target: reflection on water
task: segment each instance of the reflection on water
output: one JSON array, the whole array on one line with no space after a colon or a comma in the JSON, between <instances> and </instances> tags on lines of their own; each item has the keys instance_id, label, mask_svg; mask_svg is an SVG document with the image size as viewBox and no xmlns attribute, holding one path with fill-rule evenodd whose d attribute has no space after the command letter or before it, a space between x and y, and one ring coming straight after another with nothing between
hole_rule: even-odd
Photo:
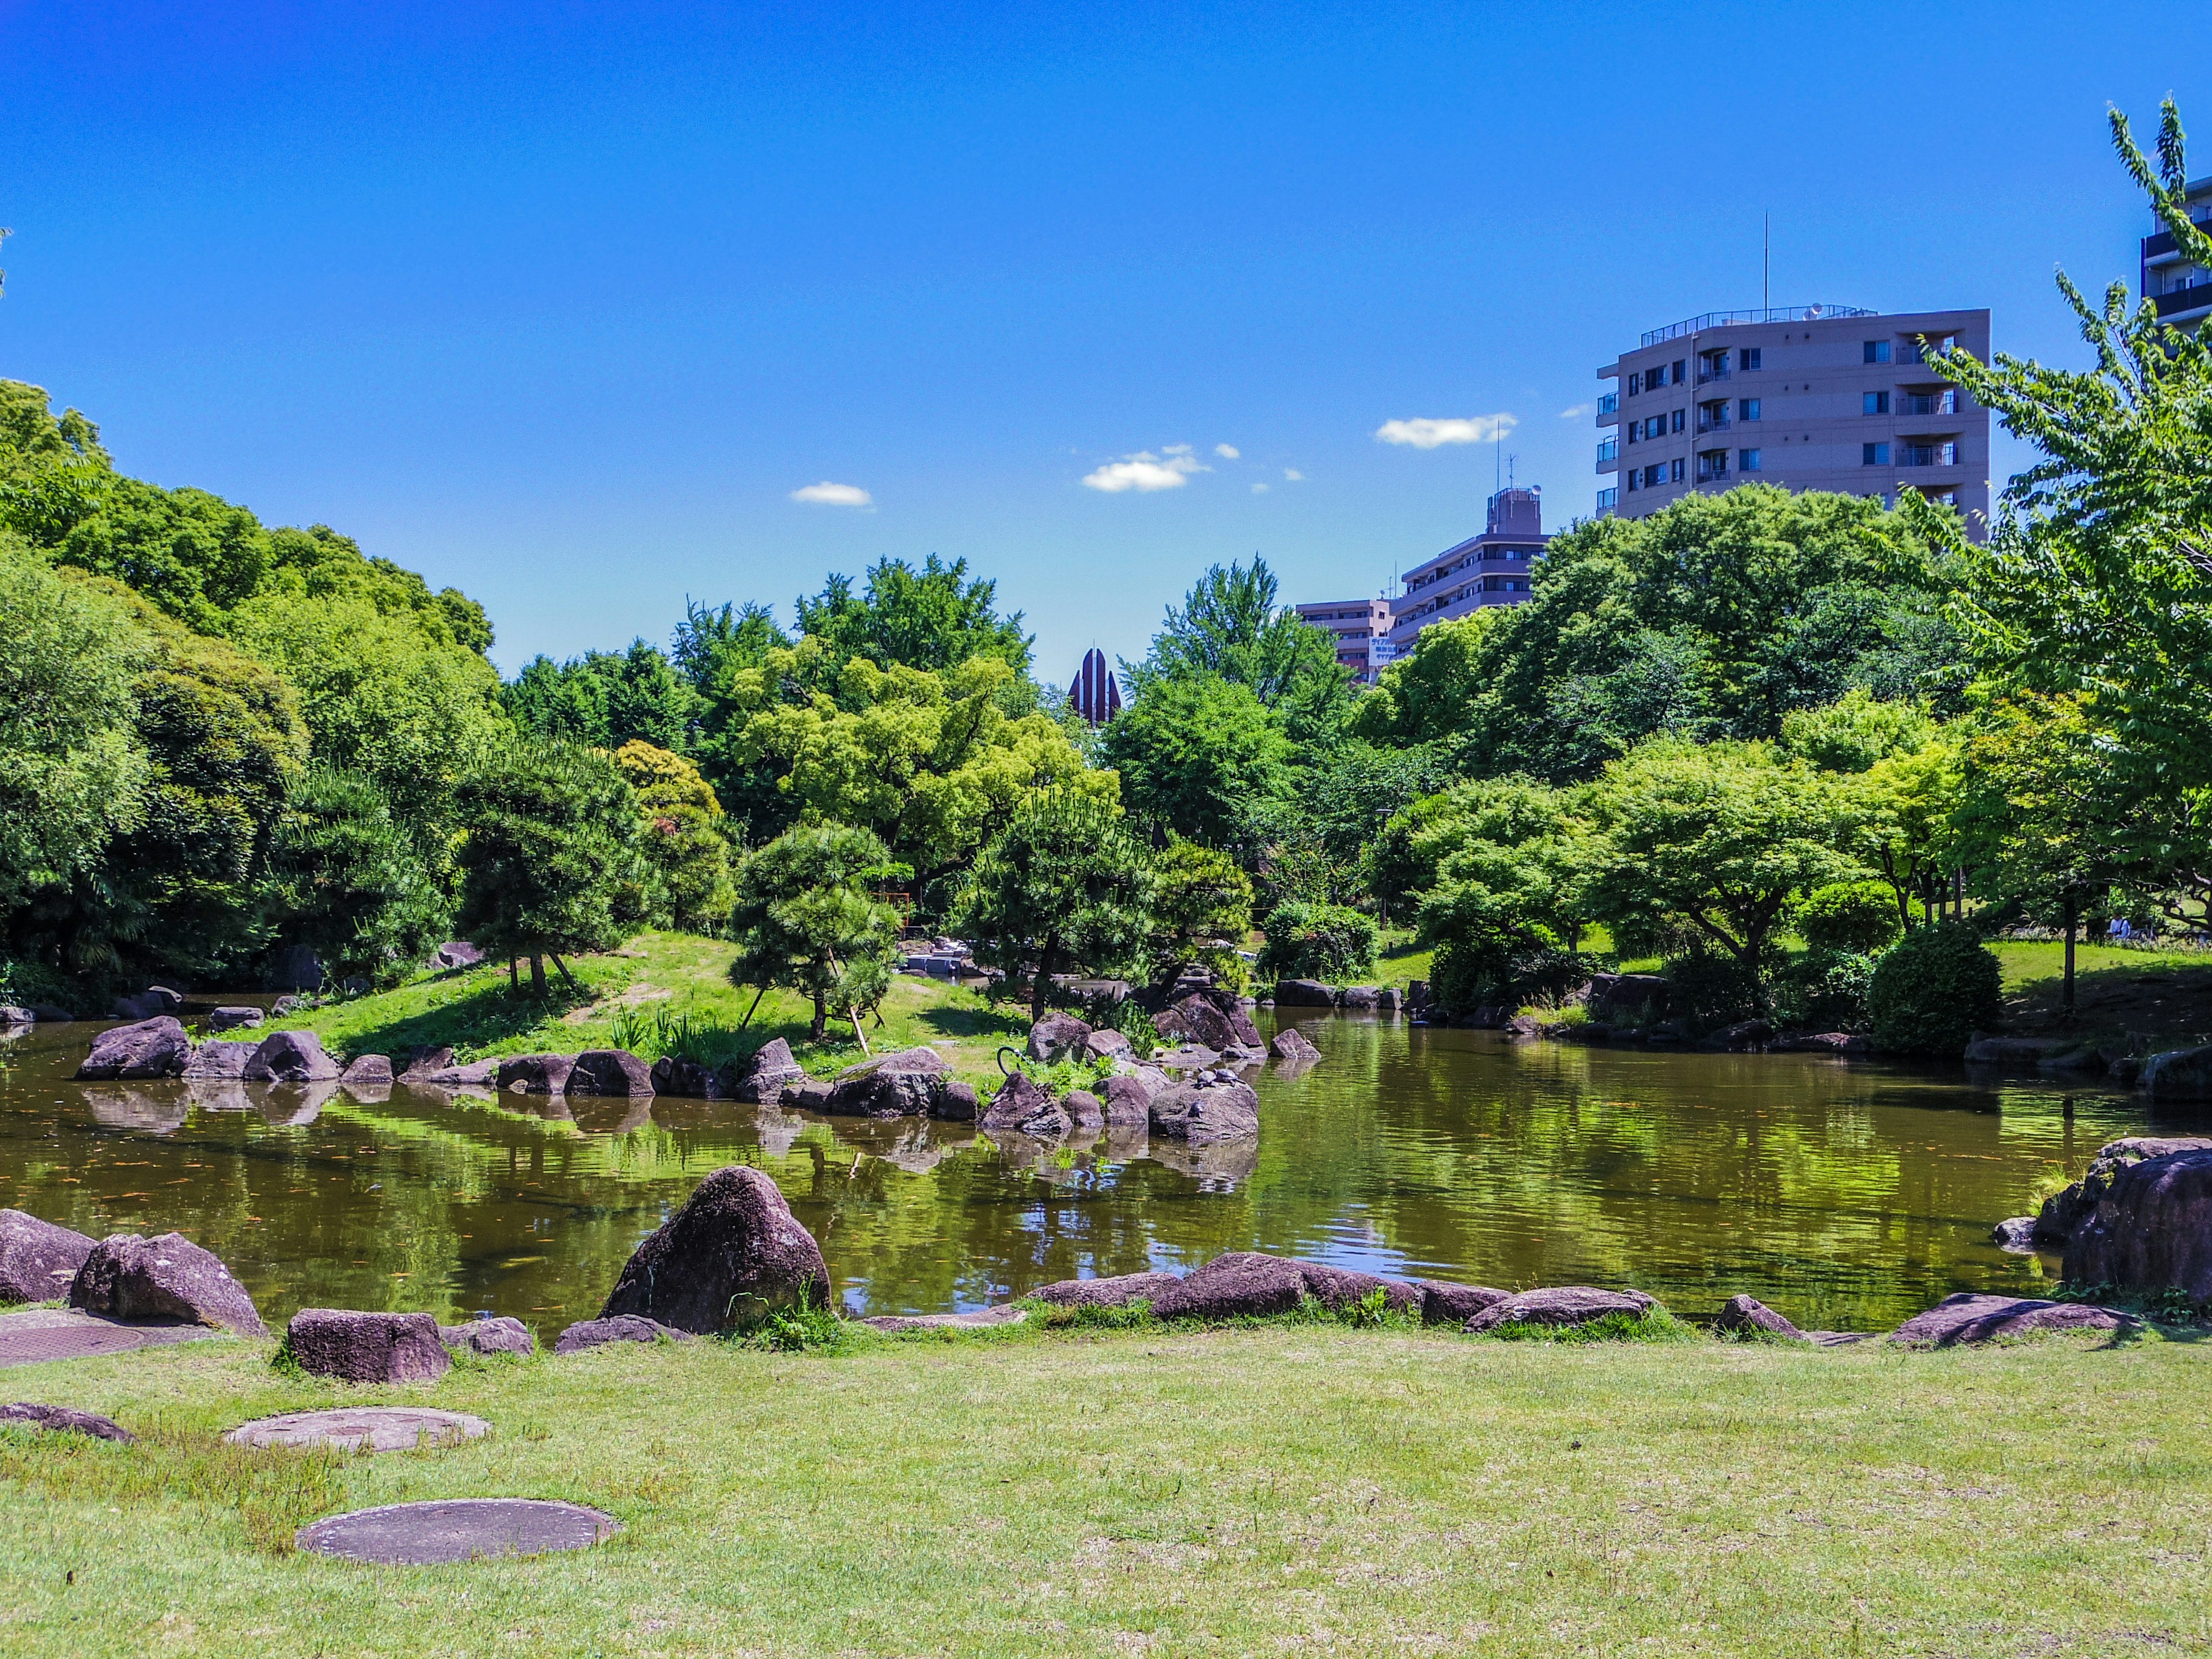
<instances>
[{"instance_id":1,"label":"reflection on water","mask_svg":"<svg viewBox=\"0 0 2212 1659\"><path fill-rule=\"evenodd\" d=\"M631 1249L715 1167L745 1161L769 1170L819 1240L847 1304L868 1312L930 1312L978 1305L1058 1278L1193 1265L1227 1249L1255 1248L1364 1268L1508 1285L1579 1282L1642 1286L1694 1316L1747 1290L1809 1326L1880 1329L1957 1288L2032 1289L2056 1263L2003 1255L1987 1241L1993 1221L2020 1211L2049 1166L2077 1170L2104 1139L2150 1126L2147 1104L2107 1090L1984 1081L1808 1056L1729 1056L1509 1044L1489 1034L1413 1028L1395 1021L1305 1020L1326 1059L1301 1076L1265 1075L1258 1142L1195 1149L1118 1130L1087 1146L993 1145L964 1124L825 1118L726 1102L465 1096L396 1089L377 1102L317 1086L68 1082L94 1028L43 1026L7 1045L0 1073L0 1202L87 1232L182 1231L228 1262L274 1322L307 1304L517 1316L544 1334L596 1311Z\"/></svg>"}]
</instances>

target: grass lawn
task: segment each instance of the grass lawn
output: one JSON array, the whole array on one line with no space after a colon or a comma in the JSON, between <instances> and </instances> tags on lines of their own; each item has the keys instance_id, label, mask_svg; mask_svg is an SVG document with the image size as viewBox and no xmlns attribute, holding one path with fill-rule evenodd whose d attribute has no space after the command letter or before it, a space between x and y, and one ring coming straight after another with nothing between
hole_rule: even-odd
<instances>
[{"instance_id":1,"label":"grass lawn","mask_svg":"<svg viewBox=\"0 0 2212 1659\"><path fill-rule=\"evenodd\" d=\"M1692 1343L1562 1346L1317 1326L866 1340L843 1353L778 1355L709 1341L459 1366L436 1386L384 1391L285 1379L269 1367L269 1345L216 1340L11 1372L8 1395L108 1412L146 1437L138 1449L0 1431L0 1650L37 1655L930 1655L1432 1654L2106 1656L2207 1650L2212 1629L2203 1575L2212 1479L2203 1349L2154 1337L2106 1348L2077 1339L1931 1353ZM293 1527L319 1514L415 1498L498 1495L568 1498L612 1512L625 1530L591 1553L423 1569L362 1567L283 1552ZM482 1414L493 1435L453 1450L356 1457L230 1451L215 1437L246 1417L376 1396Z\"/></svg>"},{"instance_id":2,"label":"grass lawn","mask_svg":"<svg viewBox=\"0 0 2212 1659\"><path fill-rule=\"evenodd\" d=\"M2197 950L2151 951L2076 945L2076 1008L2069 1020L2061 1005L2064 945L2057 941L1996 942L1991 946L2002 962L2008 1029L2025 1033L2077 1032L2124 1042L2130 1036L2150 1039L2161 1046L2212 1042L2212 953Z\"/></svg>"},{"instance_id":3,"label":"grass lawn","mask_svg":"<svg viewBox=\"0 0 2212 1659\"><path fill-rule=\"evenodd\" d=\"M548 963L548 994L541 1000L530 990L526 972L520 992L510 988L505 963L424 975L393 990L333 1004L272 1022L275 1028L313 1028L336 1053L394 1053L415 1046L450 1046L461 1061L494 1055L624 1046L649 1060L677 1047L671 1022L690 1016L696 1045L714 1061L749 1053L774 1036L787 1037L801 1064L824 1076L863 1057L845 1022L833 1018L824 1045L807 1044L811 1003L794 994L771 990L741 1030L754 991L731 985L726 975L734 950L727 942L684 933L649 932L610 954L566 958L581 988L572 993ZM866 1037L873 1053L924 1043L939 1045L957 1074L976 1081L1000 1076L992 1057L1000 1042L1024 1042L1030 1027L1025 1011L1008 1003L995 1012L979 993L932 980L899 975L883 1004L881 1026L867 1022Z\"/></svg>"}]
</instances>

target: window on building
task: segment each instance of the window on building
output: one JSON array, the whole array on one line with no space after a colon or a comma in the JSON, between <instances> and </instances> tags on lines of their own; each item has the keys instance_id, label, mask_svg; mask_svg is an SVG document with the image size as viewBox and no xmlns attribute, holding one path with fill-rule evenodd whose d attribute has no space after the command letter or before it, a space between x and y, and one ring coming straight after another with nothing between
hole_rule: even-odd
<instances>
[{"instance_id":1,"label":"window on building","mask_svg":"<svg viewBox=\"0 0 2212 1659\"><path fill-rule=\"evenodd\" d=\"M1678 409L1672 411L1671 419L1672 430L1677 434L1685 431L1686 424L1686 410Z\"/></svg>"},{"instance_id":2,"label":"window on building","mask_svg":"<svg viewBox=\"0 0 2212 1659\"><path fill-rule=\"evenodd\" d=\"M1670 470L1670 482L1679 483L1684 480L1686 470L1685 459L1678 458L1672 461Z\"/></svg>"},{"instance_id":3,"label":"window on building","mask_svg":"<svg viewBox=\"0 0 2212 1659\"><path fill-rule=\"evenodd\" d=\"M1863 443L1863 465L1888 465L1890 458L1890 446L1885 442Z\"/></svg>"},{"instance_id":4,"label":"window on building","mask_svg":"<svg viewBox=\"0 0 2212 1659\"><path fill-rule=\"evenodd\" d=\"M1633 372L1627 377L1626 393L1630 396L1640 395L1644 388L1644 377L1641 372Z\"/></svg>"},{"instance_id":5,"label":"window on building","mask_svg":"<svg viewBox=\"0 0 2212 1659\"><path fill-rule=\"evenodd\" d=\"M1762 451L1758 448L1746 448L1739 452L1739 470L1746 473L1762 471Z\"/></svg>"},{"instance_id":6,"label":"window on building","mask_svg":"<svg viewBox=\"0 0 2212 1659\"><path fill-rule=\"evenodd\" d=\"M1626 489L1632 493L1640 489L1640 475L1638 470L1632 469L1626 476Z\"/></svg>"},{"instance_id":7,"label":"window on building","mask_svg":"<svg viewBox=\"0 0 2212 1659\"><path fill-rule=\"evenodd\" d=\"M1759 371L1761 367L1761 348L1745 348L1738 352L1738 368L1743 372Z\"/></svg>"},{"instance_id":8,"label":"window on building","mask_svg":"<svg viewBox=\"0 0 2212 1659\"><path fill-rule=\"evenodd\" d=\"M1697 478L1699 483L1709 482L1725 477L1728 472L1729 451L1723 449L1698 453Z\"/></svg>"},{"instance_id":9,"label":"window on building","mask_svg":"<svg viewBox=\"0 0 2212 1659\"><path fill-rule=\"evenodd\" d=\"M1738 412L1740 420L1746 422L1755 422L1761 419L1761 401L1758 398L1747 398L1739 400Z\"/></svg>"},{"instance_id":10,"label":"window on building","mask_svg":"<svg viewBox=\"0 0 2212 1659\"><path fill-rule=\"evenodd\" d=\"M1867 416L1887 415L1891 412L1891 394L1887 391L1866 392L1863 396L1863 414Z\"/></svg>"},{"instance_id":11,"label":"window on building","mask_svg":"<svg viewBox=\"0 0 2212 1659\"><path fill-rule=\"evenodd\" d=\"M1674 360L1672 365L1672 382L1679 386L1686 381L1686 360Z\"/></svg>"},{"instance_id":12,"label":"window on building","mask_svg":"<svg viewBox=\"0 0 2212 1659\"><path fill-rule=\"evenodd\" d=\"M1886 340L1870 340L1863 343L1863 362L1867 364L1887 363L1891 361L1891 343Z\"/></svg>"}]
</instances>

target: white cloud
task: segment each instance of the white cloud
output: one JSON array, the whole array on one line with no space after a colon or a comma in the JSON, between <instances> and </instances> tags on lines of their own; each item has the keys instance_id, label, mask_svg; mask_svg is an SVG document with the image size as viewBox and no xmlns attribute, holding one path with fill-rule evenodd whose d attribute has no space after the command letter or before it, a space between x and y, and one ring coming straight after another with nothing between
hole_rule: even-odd
<instances>
[{"instance_id":1,"label":"white cloud","mask_svg":"<svg viewBox=\"0 0 2212 1659\"><path fill-rule=\"evenodd\" d=\"M791 491L789 498L795 502L801 502L865 507L872 505L872 496L867 490L853 485L824 481Z\"/></svg>"},{"instance_id":2,"label":"white cloud","mask_svg":"<svg viewBox=\"0 0 2212 1659\"><path fill-rule=\"evenodd\" d=\"M1505 436L1518 425L1517 418L1508 412L1493 415L1442 419L1421 418L1387 421L1374 434L1378 441L1430 450L1448 444L1486 442Z\"/></svg>"},{"instance_id":3,"label":"white cloud","mask_svg":"<svg viewBox=\"0 0 2212 1659\"><path fill-rule=\"evenodd\" d=\"M1149 493L1182 487L1193 473L1211 471L1194 459L1188 444L1166 447L1164 459L1145 451L1101 465L1081 479L1083 485L1106 493Z\"/></svg>"},{"instance_id":4,"label":"white cloud","mask_svg":"<svg viewBox=\"0 0 2212 1659\"><path fill-rule=\"evenodd\" d=\"M1225 443L1218 443L1214 447L1213 453L1218 457L1226 459L1234 460L1241 458L1241 452L1237 447Z\"/></svg>"},{"instance_id":5,"label":"white cloud","mask_svg":"<svg viewBox=\"0 0 2212 1659\"><path fill-rule=\"evenodd\" d=\"M1253 494L1267 493L1271 487L1264 482L1255 482L1249 486Z\"/></svg>"},{"instance_id":6,"label":"white cloud","mask_svg":"<svg viewBox=\"0 0 2212 1659\"><path fill-rule=\"evenodd\" d=\"M1284 477L1286 482L1297 482L1304 481L1304 476L1302 471L1293 468L1286 468L1284 472Z\"/></svg>"},{"instance_id":7,"label":"white cloud","mask_svg":"<svg viewBox=\"0 0 2212 1659\"><path fill-rule=\"evenodd\" d=\"M1595 404L1588 403L1576 404L1561 411L1559 418L1566 420L1579 419L1594 412Z\"/></svg>"}]
</instances>

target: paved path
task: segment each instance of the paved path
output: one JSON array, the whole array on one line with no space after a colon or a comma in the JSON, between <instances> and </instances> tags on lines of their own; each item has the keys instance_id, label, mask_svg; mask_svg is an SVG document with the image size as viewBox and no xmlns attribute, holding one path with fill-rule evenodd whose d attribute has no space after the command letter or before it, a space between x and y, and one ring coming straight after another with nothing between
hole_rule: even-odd
<instances>
[{"instance_id":1,"label":"paved path","mask_svg":"<svg viewBox=\"0 0 2212 1659\"><path fill-rule=\"evenodd\" d=\"M39 1310L0 1315L0 1367L128 1352L151 1346L191 1340L220 1334L210 1328L196 1325L129 1324L76 1310Z\"/></svg>"}]
</instances>

